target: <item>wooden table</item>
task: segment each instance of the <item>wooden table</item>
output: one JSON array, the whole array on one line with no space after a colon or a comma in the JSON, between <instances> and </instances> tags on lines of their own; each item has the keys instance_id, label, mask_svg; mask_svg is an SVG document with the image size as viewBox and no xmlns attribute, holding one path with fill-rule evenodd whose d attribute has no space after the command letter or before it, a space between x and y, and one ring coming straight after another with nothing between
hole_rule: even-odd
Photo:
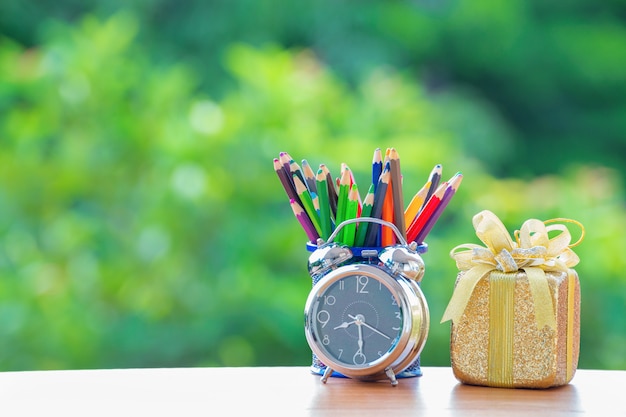
<instances>
[{"instance_id":1,"label":"wooden table","mask_svg":"<svg viewBox=\"0 0 626 417\"><path fill-rule=\"evenodd\" d=\"M156 415L179 416L339 416L437 416L544 416L626 416L626 371L608 371L578 370L570 385L548 390L498 389L462 385L456 381L450 368L425 367L423 377L398 380L400 385L393 387L387 382L366 383L342 378L331 378L326 385L320 383L319 377L310 373L308 367L260 367L256 368L194 368L15 372L0 373L0 416L36 415L93 416L151 416Z\"/></svg>"}]
</instances>

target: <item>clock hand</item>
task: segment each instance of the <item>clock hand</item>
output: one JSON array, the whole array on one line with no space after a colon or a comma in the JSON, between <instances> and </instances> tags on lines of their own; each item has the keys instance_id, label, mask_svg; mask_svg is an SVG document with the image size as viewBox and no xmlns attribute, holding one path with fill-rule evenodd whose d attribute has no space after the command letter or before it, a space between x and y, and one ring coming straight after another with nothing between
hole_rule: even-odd
<instances>
[{"instance_id":1,"label":"clock hand","mask_svg":"<svg viewBox=\"0 0 626 417\"><path fill-rule=\"evenodd\" d=\"M351 322L344 322L341 324L333 328L336 330L337 329L346 328L350 325L355 323L357 321L353 321Z\"/></svg>"},{"instance_id":2,"label":"clock hand","mask_svg":"<svg viewBox=\"0 0 626 417\"><path fill-rule=\"evenodd\" d=\"M356 323L358 327L358 332L359 338L357 344L358 342L358 348L359 348L357 353L362 353L363 344L362 329L361 323L357 321Z\"/></svg>"},{"instance_id":3,"label":"clock hand","mask_svg":"<svg viewBox=\"0 0 626 417\"><path fill-rule=\"evenodd\" d=\"M362 322L362 325L373 331L386 338L386 339L390 339L391 338L377 329L371 326L364 322Z\"/></svg>"},{"instance_id":4,"label":"clock hand","mask_svg":"<svg viewBox=\"0 0 626 417\"><path fill-rule=\"evenodd\" d=\"M390 337L381 332L377 329L373 327L365 322L364 316L360 315L355 316L349 315L348 316L353 319L354 319L356 324L360 326L363 325L373 331L388 339L390 339Z\"/></svg>"},{"instance_id":5,"label":"clock hand","mask_svg":"<svg viewBox=\"0 0 626 417\"><path fill-rule=\"evenodd\" d=\"M358 351L354 354L353 359L355 365L361 365L365 364L366 360L366 358L364 354L363 353L363 344L362 327L359 321L358 320L354 322L356 322L358 329L358 337L359 337L357 342L358 346Z\"/></svg>"}]
</instances>

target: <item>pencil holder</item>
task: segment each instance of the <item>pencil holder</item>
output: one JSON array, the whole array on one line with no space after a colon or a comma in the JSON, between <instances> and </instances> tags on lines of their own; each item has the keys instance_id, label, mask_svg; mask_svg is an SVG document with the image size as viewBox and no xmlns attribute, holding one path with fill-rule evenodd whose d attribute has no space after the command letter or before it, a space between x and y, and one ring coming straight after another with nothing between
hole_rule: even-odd
<instances>
[{"instance_id":1,"label":"pencil holder","mask_svg":"<svg viewBox=\"0 0 626 417\"><path fill-rule=\"evenodd\" d=\"M312 279L312 289L305 308L305 329L308 341L313 351L311 372L325 376L349 377L367 380L375 380L385 376L391 379L422 376L419 354L426 340L429 324L428 306L419 285L424 273L424 264L421 255L427 251L427 244L407 243L394 224L376 218L362 217L347 220L339 224L326 242L319 238L317 243L308 242L306 247L311 254L308 261L308 269ZM333 241L343 227L352 223L360 223L358 227L389 227L395 232L397 245L383 247L352 247Z\"/></svg>"}]
</instances>

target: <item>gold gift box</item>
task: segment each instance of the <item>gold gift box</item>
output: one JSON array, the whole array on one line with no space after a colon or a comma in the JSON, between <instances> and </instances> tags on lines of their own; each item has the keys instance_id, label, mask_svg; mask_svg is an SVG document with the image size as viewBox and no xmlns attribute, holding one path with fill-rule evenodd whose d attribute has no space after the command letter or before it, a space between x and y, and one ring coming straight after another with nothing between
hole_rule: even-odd
<instances>
[{"instance_id":1,"label":"gold gift box","mask_svg":"<svg viewBox=\"0 0 626 417\"><path fill-rule=\"evenodd\" d=\"M515 239L511 238L501 221L491 212L483 211L474 216L473 223L477 235L486 246L468 243L453 248L451 254L459 270L453 294L441 322L452 320L451 335L451 364L455 377L463 383L486 386L517 388L545 388L567 384L573 377L578 364L580 332L580 288L578 276L573 267L578 264L580 258L570 249L582 241L585 230L579 222L567 219L555 219L542 222L535 219L528 220L514 234ZM572 245L570 232L563 223L574 223L583 230L580 239Z\"/></svg>"},{"instance_id":2,"label":"gold gift box","mask_svg":"<svg viewBox=\"0 0 626 417\"><path fill-rule=\"evenodd\" d=\"M494 271L477 283L461 318L451 327L451 363L455 377L462 382L474 385L523 388L545 388L567 384L573 377L578 364L580 331L580 288L576 272L545 272L554 308L556 328L544 326L540 330L536 323L534 302L526 272L521 271L508 273ZM457 280L462 280L465 272L460 272Z\"/></svg>"}]
</instances>

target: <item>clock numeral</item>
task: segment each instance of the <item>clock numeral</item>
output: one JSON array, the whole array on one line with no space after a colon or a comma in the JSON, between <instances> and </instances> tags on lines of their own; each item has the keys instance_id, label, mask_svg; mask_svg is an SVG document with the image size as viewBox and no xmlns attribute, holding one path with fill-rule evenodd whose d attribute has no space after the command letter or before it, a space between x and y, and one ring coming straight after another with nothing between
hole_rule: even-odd
<instances>
[{"instance_id":1,"label":"clock numeral","mask_svg":"<svg viewBox=\"0 0 626 417\"><path fill-rule=\"evenodd\" d=\"M330 344L330 339L328 335L324 335L323 340L322 338L322 343L327 346L328 345Z\"/></svg>"},{"instance_id":2,"label":"clock numeral","mask_svg":"<svg viewBox=\"0 0 626 417\"><path fill-rule=\"evenodd\" d=\"M367 361L366 356L362 353L363 352L357 351L353 357L353 363L356 365L364 365Z\"/></svg>"},{"instance_id":3,"label":"clock numeral","mask_svg":"<svg viewBox=\"0 0 626 417\"><path fill-rule=\"evenodd\" d=\"M321 324L322 328L324 328L330 320L330 314L328 311L324 310L320 310L316 315L317 321Z\"/></svg>"},{"instance_id":4,"label":"clock numeral","mask_svg":"<svg viewBox=\"0 0 626 417\"><path fill-rule=\"evenodd\" d=\"M369 293L369 291L365 290L365 288L369 282L369 278L366 276L361 275L357 277L356 288L356 292L364 294Z\"/></svg>"},{"instance_id":5,"label":"clock numeral","mask_svg":"<svg viewBox=\"0 0 626 417\"><path fill-rule=\"evenodd\" d=\"M391 304L394 306L397 306L398 305L394 296L392 294L391 296L391 300L392 300Z\"/></svg>"},{"instance_id":6,"label":"clock numeral","mask_svg":"<svg viewBox=\"0 0 626 417\"><path fill-rule=\"evenodd\" d=\"M339 353L337 357L339 359L341 359L342 355L344 351L343 349L338 349Z\"/></svg>"},{"instance_id":7,"label":"clock numeral","mask_svg":"<svg viewBox=\"0 0 626 417\"><path fill-rule=\"evenodd\" d=\"M395 316L397 319L402 320L402 317L401 312L397 311L396 313L395 311ZM399 331L401 329L400 325L399 327L393 327L391 328L395 331Z\"/></svg>"},{"instance_id":8,"label":"clock numeral","mask_svg":"<svg viewBox=\"0 0 626 417\"><path fill-rule=\"evenodd\" d=\"M324 296L324 303L327 305L334 305L336 301L336 298L332 295L326 295L328 296Z\"/></svg>"},{"instance_id":9,"label":"clock numeral","mask_svg":"<svg viewBox=\"0 0 626 417\"><path fill-rule=\"evenodd\" d=\"M339 283L339 290L344 290L345 288L345 284L344 280L340 280Z\"/></svg>"}]
</instances>

